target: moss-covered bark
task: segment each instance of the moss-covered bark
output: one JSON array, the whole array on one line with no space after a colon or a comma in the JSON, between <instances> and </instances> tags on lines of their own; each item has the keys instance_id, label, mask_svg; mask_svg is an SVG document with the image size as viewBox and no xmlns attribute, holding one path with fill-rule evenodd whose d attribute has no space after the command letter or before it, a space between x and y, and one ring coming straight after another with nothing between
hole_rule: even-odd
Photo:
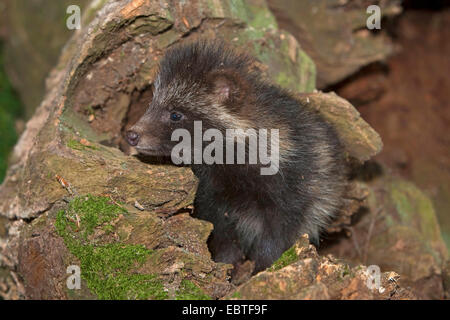
<instances>
[{"instance_id":1,"label":"moss-covered bark","mask_svg":"<svg viewBox=\"0 0 450 320\"><path fill-rule=\"evenodd\" d=\"M446 246L442 238L436 215L430 198L410 182L391 176L386 172L383 176L365 184L369 192L366 204L360 212L359 218L348 231L352 233L348 239L342 239L339 244L325 249L323 253L332 253L355 264L377 265L383 270L394 270L401 275L401 285L409 287L416 297L423 299L444 299L444 284L446 280L443 270L448 256Z\"/></svg>"},{"instance_id":2,"label":"moss-covered bark","mask_svg":"<svg viewBox=\"0 0 450 320\"><path fill-rule=\"evenodd\" d=\"M388 18L399 14L402 10L400 0L376 1L370 2L363 0L342 1L338 0L293 1L287 0L268 0L269 5L280 27L294 35L308 55L313 59L316 64L318 72L317 80L318 88L325 88L346 78L368 64L383 60L394 51L393 46L388 36L384 33L384 29L372 32L366 28L366 21L373 13L366 12L369 5L379 5L382 18Z\"/></svg>"},{"instance_id":3,"label":"moss-covered bark","mask_svg":"<svg viewBox=\"0 0 450 320\"><path fill-rule=\"evenodd\" d=\"M325 115L334 124L343 138L349 155L360 160L366 159L381 150L381 142L377 134L358 115L351 105L329 94L312 93L315 86L315 65L291 35L278 29L273 17L263 1L220 1L200 0L185 2L172 1L168 3L145 0L108 1L89 14L93 20L69 41L48 81L49 86L43 101L30 121L13 154L13 163L4 182L0 187L0 287L5 298L37 298L78 299L87 298L148 299L218 298L228 295L234 287L228 279L231 266L213 262L206 244L213 225L189 217L196 189L196 181L190 169L142 161L121 151L123 130L141 114L152 98L151 87L159 61L168 46L200 37L219 38L257 58L259 67L270 80L297 92L309 93L304 102ZM66 286L66 267L73 264L82 266L82 290L68 290ZM289 268L289 260L280 262L275 268Z\"/></svg>"},{"instance_id":4,"label":"moss-covered bark","mask_svg":"<svg viewBox=\"0 0 450 320\"><path fill-rule=\"evenodd\" d=\"M352 267L330 256L324 257L319 256L315 248L309 244L307 236L302 238L277 261L272 268L258 274L239 287L226 298L231 299L301 299L312 300L335 299L343 300L374 299L414 299L414 295L409 291L399 286L396 282L399 275L393 272L380 273L380 282L378 287L369 287L370 274L365 266L360 265Z\"/></svg>"},{"instance_id":5,"label":"moss-covered bark","mask_svg":"<svg viewBox=\"0 0 450 320\"><path fill-rule=\"evenodd\" d=\"M312 91L315 86L315 66L291 36L278 30L275 25L262 24L261 19L274 19L263 2L247 3L240 1L199 1L165 4L153 1L136 0L107 2L85 13L84 22L92 21L69 41L48 81L49 87L44 100L31 120L13 155L13 164L1 189L0 198L2 222L1 258L3 270L17 269L23 282L12 273L6 273L1 282L9 284L3 295L10 298L116 298L121 299L144 298L216 298L225 295L231 288L228 278L229 266L213 263L206 244L212 225L189 217L196 188L196 181L191 171L186 168L147 163L120 151L122 129L151 101L151 86L159 60L168 46L196 37L221 38L234 46L246 49L258 58L267 76L273 79L285 79L283 84L293 90ZM68 291L65 287L65 267L72 264L81 265L84 291Z\"/></svg>"}]
</instances>

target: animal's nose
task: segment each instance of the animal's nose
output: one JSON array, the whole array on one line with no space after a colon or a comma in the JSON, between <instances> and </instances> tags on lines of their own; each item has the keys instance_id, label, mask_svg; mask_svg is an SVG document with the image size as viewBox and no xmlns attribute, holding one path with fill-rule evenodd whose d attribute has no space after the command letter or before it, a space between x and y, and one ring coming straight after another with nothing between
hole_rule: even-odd
<instances>
[{"instance_id":1,"label":"animal's nose","mask_svg":"<svg viewBox=\"0 0 450 320\"><path fill-rule=\"evenodd\" d=\"M140 136L139 138L139 134L134 131L128 130L126 133L127 142L132 146L136 146L138 143Z\"/></svg>"}]
</instances>

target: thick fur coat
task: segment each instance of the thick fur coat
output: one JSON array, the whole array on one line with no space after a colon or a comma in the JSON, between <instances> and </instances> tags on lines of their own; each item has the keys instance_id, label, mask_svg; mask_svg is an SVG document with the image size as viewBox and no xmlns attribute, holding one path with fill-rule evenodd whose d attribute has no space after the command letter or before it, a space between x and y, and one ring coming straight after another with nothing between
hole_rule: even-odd
<instances>
[{"instance_id":1,"label":"thick fur coat","mask_svg":"<svg viewBox=\"0 0 450 320\"><path fill-rule=\"evenodd\" d=\"M131 130L129 141L142 153L168 156L175 143L169 138L174 129L183 128L193 132L193 121L202 120L204 130L215 128L221 131L232 128L279 129L279 166L276 175L260 175L260 164L193 164L191 168L200 181L194 204L194 217L212 222L214 229L209 240L209 247L215 260L236 265L248 258L255 262L255 272L268 267L305 232L314 243L318 243L321 232L339 209L346 179L343 151L335 130L315 112L299 103L291 93L264 80L250 57L240 54L217 42L197 42L192 44L177 46L168 50L160 65L160 72L156 79L153 99L146 113Z\"/></svg>"}]
</instances>

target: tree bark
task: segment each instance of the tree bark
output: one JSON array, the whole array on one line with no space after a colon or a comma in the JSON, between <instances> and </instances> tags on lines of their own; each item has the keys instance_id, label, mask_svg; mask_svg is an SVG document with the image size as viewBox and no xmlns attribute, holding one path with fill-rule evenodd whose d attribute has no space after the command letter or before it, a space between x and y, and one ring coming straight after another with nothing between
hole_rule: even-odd
<instances>
[{"instance_id":1,"label":"tree bark","mask_svg":"<svg viewBox=\"0 0 450 320\"><path fill-rule=\"evenodd\" d=\"M380 30L370 31L366 26L366 22L374 12L367 13L367 8L371 5L377 5L380 9L380 19L390 18L402 13L401 0L384 0L378 1L356 0L349 1L333 0L300 1L278 0L268 0L270 8L274 14L280 27L288 31L295 36L305 51L315 62L317 69L317 87L323 89L349 77L360 69L374 62L381 62L394 52L394 47L384 28L385 19Z\"/></svg>"},{"instance_id":2,"label":"tree bark","mask_svg":"<svg viewBox=\"0 0 450 320\"><path fill-rule=\"evenodd\" d=\"M222 298L235 289L228 279L231 266L212 261L206 242L213 225L190 217L197 183L190 169L148 162L126 154L121 133L142 114L151 100L151 88L160 58L169 46L201 37L218 38L256 57L260 68L270 80L299 93L303 103L319 110L330 122L334 123L345 145L349 157L363 162L381 150L381 139L349 103L332 94L315 93L315 67L293 36L278 29L275 19L263 1L230 1L208 0L159 2L146 0L105 1L95 12L95 17L71 38L47 81L48 85L45 97L27 127L14 151L12 164L0 189L0 293L6 299L73 299L90 298L113 299L191 299ZM67 266L81 267L81 290L67 288Z\"/></svg>"}]
</instances>

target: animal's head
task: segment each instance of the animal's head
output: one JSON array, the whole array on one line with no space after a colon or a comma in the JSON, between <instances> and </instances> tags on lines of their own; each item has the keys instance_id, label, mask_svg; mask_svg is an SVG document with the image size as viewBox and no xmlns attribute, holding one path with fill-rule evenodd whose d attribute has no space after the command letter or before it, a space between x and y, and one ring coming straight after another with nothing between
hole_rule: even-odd
<instances>
[{"instance_id":1,"label":"animal's head","mask_svg":"<svg viewBox=\"0 0 450 320\"><path fill-rule=\"evenodd\" d=\"M136 124L127 131L126 136L129 144L136 147L141 154L164 156L169 156L173 147L178 143L171 140L173 131L180 128L186 129L193 135L194 121L202 121L202 129L215 128L223 131L227 128L244 128L248 126L238 116L246 99L246 94L249 81L248 77L251 60L245 56L237 54L218 42L198 42L191 44L178 46L168 50L161 62L159 72L154 84L154 92L152 101L145 113Z\"/></svg>"}]
</instances>

